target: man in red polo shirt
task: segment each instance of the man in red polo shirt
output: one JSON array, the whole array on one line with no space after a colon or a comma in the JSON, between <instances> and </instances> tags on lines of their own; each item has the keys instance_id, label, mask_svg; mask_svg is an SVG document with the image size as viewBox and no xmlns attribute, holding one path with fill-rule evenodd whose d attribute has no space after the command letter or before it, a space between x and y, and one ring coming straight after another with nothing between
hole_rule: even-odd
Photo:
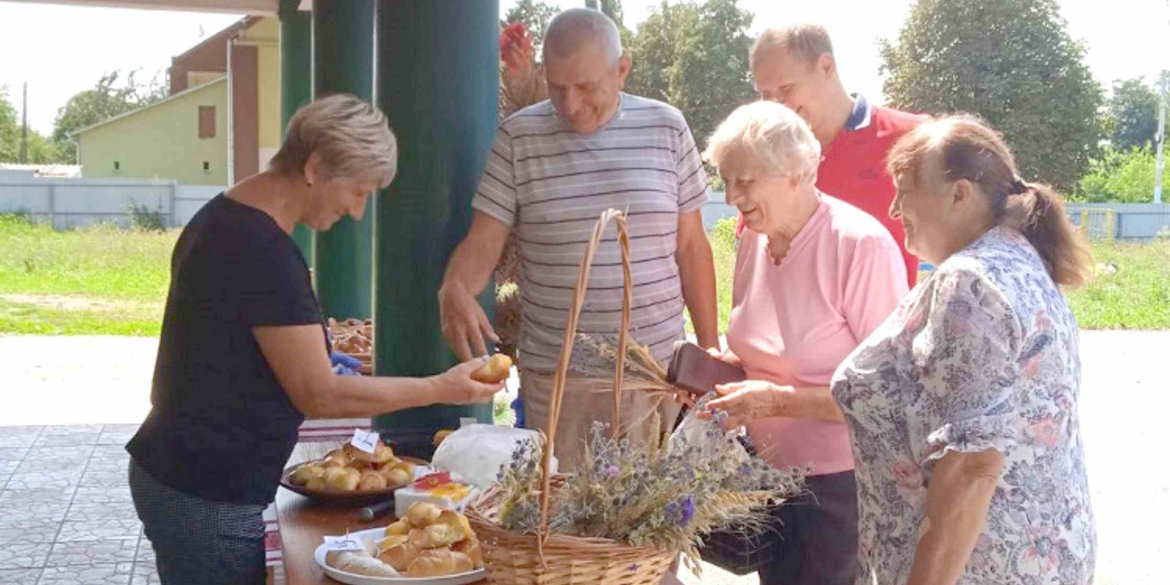
<instances>
[{"instance_id":1,"label":"man in red polo shirt","mask_svg":"<svg viewBox=\"0 0 1170 585\"><path fill-rule=\"evenodd\" d=\"M890 232L900 247L904 256L910 288L916 284L919 260L906 251L904 231L900 222L889 217L889 210L896 193L892 179L885 170L885 159L893 144L906 132L925 120L925 116L872 105L861 95L847 93L839 77L830 38L826 30L818 25L799 24L783 27L773 27L763 33L752 48L750 57L755 89L762 99L779 102L794 110L808 122L822 147L823 158L818 170L817 186L821 191L864 210L880 221ZM741 218L739 232L743 229Z\"/></svg>"}]
</instances>

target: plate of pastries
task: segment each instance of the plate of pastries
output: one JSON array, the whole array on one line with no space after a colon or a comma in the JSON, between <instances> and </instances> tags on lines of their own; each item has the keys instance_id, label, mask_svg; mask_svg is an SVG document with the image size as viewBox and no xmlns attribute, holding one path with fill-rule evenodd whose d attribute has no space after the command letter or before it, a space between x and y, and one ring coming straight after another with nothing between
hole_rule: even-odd
<instances>
[{"instance_id":1,"label":"plate of pastries","mask_svg":"<svg viewBox=\"0 0 1170 585\"><path fill-rule=\"evenodd\" d=\"M361 544L361 550L331 550L327 541L315 550L315 560L330 578L351 585L409 584L414 585L463 585L485 579L483 553L479 542L464 514L426 502L418 502L411 506L406 515L388 526L352 533L350 537Z\"/></svg>"},{"instance_id":2,"label":"plate of pastries","mask_svg":"<svg viewBox=\"0 0 1170 585\"><path fill-rule=\"evenodd\" d=\"M281 485L294 492L319 501L358 506L384 501L398 489L414 482L417 473L425 468L427 462L417 459L396 457L391 448L378 439L373 453L368 453L349 443L331 451L322 459L306 462L287 468L282 476Z\"/></svg>"}]
</instances>

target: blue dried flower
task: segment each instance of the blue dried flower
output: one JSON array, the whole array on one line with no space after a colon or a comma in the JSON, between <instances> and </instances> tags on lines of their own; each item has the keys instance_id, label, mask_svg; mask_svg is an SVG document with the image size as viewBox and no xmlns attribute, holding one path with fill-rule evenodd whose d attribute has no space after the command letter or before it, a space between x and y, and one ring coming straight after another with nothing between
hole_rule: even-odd
<instances>
[{"instance_id":1,"label":"blue dried flower","mask_svg":"<svg viewBox=\"0 0 1170 585\"><path fill-rule=\"evenodd\" d=\"M617 476L620 471L617 466L610 464L606 469L606 473L610 476Z\"/></svg>"},{"instance_id":2,"label":"blue dried flower","mask_svg":"<svg viewBox=\"0 0 1170 585\"><path fill-rule=\"evenodd\" d=\"M684 526L688 525L693 518L695 511L695 507L693 499L689 496L683 499L682 510L682 516L679 523Z\"/></svg>"}]
</instances>

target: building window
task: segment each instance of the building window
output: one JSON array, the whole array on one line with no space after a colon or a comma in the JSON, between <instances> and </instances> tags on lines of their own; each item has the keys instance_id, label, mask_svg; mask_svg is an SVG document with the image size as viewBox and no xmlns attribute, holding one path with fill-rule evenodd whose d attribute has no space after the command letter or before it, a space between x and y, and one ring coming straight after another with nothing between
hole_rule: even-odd
<instances>
[{"instance_id":1,"label":"building window","mask_svg":"<svg viewBox=\"0 0 1170 585\"><path fill-rule=\"evenodd\" d=\"M198 135L200 139L213 138L216 136L216 108L213 106L199 106L198 111Z\"/></svg>"},{"instance_id":2,"label":"building window","mask_svg":"<svg viewBox=\"0 0 1170 585\"><path fill-rule=\"evenodd\" d=\"M210 165L209 161L203 161L202 166L204 173L210 174Z\"/></svg>"}]
</instances>

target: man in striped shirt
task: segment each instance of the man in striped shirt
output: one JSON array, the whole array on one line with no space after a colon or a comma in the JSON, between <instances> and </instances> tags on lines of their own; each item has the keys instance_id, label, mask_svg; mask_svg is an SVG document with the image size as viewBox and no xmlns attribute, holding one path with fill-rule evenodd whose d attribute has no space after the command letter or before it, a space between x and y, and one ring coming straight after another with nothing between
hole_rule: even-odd
<instances>
[{"instance_id":1,"label":"man in striped shirt","mask_svg":"<svg viewBox=\"0 0 1170 585\"><path fill-rule=\"evenodd\" d=\"M608 208L627 212L631 241L633 290L632 333L635 342L649 347L654 356L665 364L676 341L684 339L684 306L689 309L700 345L717 348L717 311L712 253L699 213L709 194L698 148L680 111L665 104L620 92L632 63L623 53L617 28L606 15L590 9L569 9L551 21L542 53L550 99L522 110L501 123L473 203L474 217L469 233L451 257L439 295L444 336L461 359L486 352L485 339L499 341L474 297L485 288L511 231L516 230L521 261L521 394L528 427L546 429L551 388L581 259L598 217ZM616 228L610 226L595 257L578 331L615 337L619 330L623 280ZM569 382L558 425L557 454L563 469L571 469L582 451L593 420L611 421L612 395ZM678 408L632 391L623 395L622 427L630 427L632 440L643 439L651 412L659 412L668 428Z\"/></svg>"}]
</instances>

